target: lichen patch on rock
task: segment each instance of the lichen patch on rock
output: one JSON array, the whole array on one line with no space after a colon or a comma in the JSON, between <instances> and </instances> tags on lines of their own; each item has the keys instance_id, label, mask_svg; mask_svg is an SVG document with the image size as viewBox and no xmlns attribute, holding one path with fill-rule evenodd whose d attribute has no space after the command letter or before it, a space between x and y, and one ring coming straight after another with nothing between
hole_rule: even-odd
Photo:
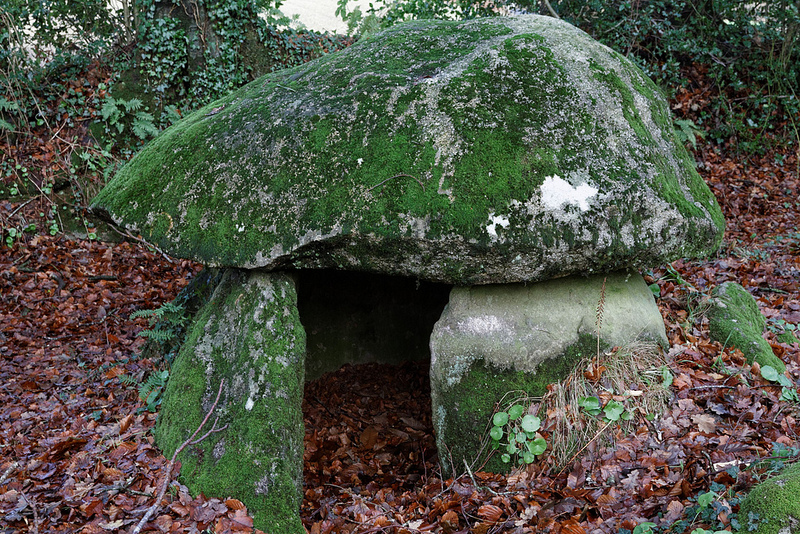
<instances>
[{"instance_id":1,"label":"lichen patch on rock","mask_svg":"<svg viewBox=\"0 0 800 534\"><path fill-rule=\"evenodd\" d=\"M288 267L349 269L408 276L454 284L474 284L536 281L558 276L664 263L676 258L710 253L720 244L723 226L720 209L675 135L668 107L655 85L630 62L563 21L533 15L463 21L416 21L401 25L305 65L267 75L184 119L145 147L96 198L93 209L173 253L211 265L274 270Z\"/></svg>"}]
</instances>

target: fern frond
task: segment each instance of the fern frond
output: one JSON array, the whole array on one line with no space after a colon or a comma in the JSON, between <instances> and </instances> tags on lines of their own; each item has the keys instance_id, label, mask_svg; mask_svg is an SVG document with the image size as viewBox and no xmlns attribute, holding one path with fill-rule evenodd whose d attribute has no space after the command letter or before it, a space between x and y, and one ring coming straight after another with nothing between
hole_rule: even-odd
<instances>
[{"instance_id":1,"label":"fern frond","mask_svg":"<svg viewBox=\"0 0 800 534\"><path fill-rule=\"evenodd\" d=\"M175 338L177 333L168 330L152 329L147 329L139 332L138 336L147 338L157 342L163 344Z\"/></svg>"},{"instance_id":2,"label":"fern frond","mask_svg":"<svg viewBox=\"0 0 800 534\"><path fill-rule=\"evenodd\" d=\"M604 311L604 307L606 298L606 287L607 277L604 277L601 288L596 313L596 323L597 341L596 356L599 362L600 350L600 346L601 330Z\"/></svg>"},{"instance_id":3,"label":"fern frond","mask_svg":"<svg viewBox=\"0 0 800 534\"><path fill-rule=\"evenodd\" d=\"M119 381L123 384L121 385L129 386L133 386L138 384L138 382L135 378L131 376L126 374L123 374L118 376Z\"/></svg>"}]
</instances>

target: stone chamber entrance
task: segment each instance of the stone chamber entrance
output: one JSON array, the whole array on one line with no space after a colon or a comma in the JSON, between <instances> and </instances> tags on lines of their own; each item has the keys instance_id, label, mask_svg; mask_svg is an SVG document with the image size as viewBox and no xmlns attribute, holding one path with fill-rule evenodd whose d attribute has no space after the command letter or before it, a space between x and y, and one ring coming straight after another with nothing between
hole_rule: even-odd
<instances>
[{"instance_id":1,"label":"stone chamber entrance","mask_svg":"<svg viewBox=\"0 0 800 534\"><path fill-rule=\"evenodd\" d=\"M346 364L383 363L399 365L404 362L430 359L429 343L434 324L440 317L447 303L452 285L427 282L409 278L345 271L319 270L304 270L297 273L298 308L301 322L306 332L306 381L317 379L325 373L336 370Z\"/></svg>"},{"instance_id":2,"label":"stone chamber entrance","mask_svg":"<svg viewBox=\"0 0 800 534\"><path fill-rule=\"evenodd\" d=\"M306 380L303 407L305 430L303 518L314 520L325 499L341 499L344 492L375 492L384 487L408 491L438 473L438 456L432 428L429 372L430 356L429 341L433 327L447 303L451 286L398 277L326 270L297 272L298 307L307 338Z\"/></svg>"}]
</instances>

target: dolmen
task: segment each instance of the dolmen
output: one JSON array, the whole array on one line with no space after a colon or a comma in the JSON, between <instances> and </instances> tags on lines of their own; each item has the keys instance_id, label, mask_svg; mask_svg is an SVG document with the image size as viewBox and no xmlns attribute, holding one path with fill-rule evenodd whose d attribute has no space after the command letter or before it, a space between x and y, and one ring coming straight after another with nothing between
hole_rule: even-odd
<instances>
[{"instance_id":1,"label":"dolmen","mask_svg":"<svg viewBox=\"0 0 800 534\"><path fill-rule=\"evenodd\" d=\"M668 105L658 88L631 62L569 24L553 18L529 15L460 21L417 21L401 24L304 65L266 75L191 114L154 139L126 164L93 201L93 211L175 256L223 270L220 283L197 315L171 371L155 433L157 443L169 456L192 434L213 404L221 381L225 382L213 415L225 429L182 451L182 479L193 492L240 498L255 515L255 526L270 532L303 533L300 517L304 429L302 413L306 335L297 307L297 287L310 270L335 270L450 284L449 302L430 335L432 412L440 459L445 471L462 469L464 462L489 469L477 456L495 405L511 389L538 395L596 349L598 335L606 348L643 338L666 344L663 321L639 270L714 252L721 243L724 221L715 198L694 169L696 164L676 137ZM598 333L595 316L602 294L604 317Z\"/></svg>"}]
</instances>

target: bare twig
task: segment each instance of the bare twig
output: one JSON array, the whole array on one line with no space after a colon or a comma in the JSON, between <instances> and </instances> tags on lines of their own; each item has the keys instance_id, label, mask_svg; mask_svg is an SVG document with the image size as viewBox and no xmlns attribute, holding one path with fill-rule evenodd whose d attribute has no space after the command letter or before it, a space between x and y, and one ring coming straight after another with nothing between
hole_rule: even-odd
<instances>
[{"instance_id":1,"label":"bare twig","mask_svg":"<svg viewBox=\"0 0 800 534\"><path fill-rule=\"evenodd\" d=\"M404 177L411 178L417 182L420 186L420 187L424 189L423 183L416 177L410 174L400 173L384 180L373 186L367 189L368 192L386 183L391 180L395 179L399 177Z\"/></svg>"},{"instance_id":2,"label":"bare twig","mask_svg":"<svg viewBox=\"0 0 800 534\"><path fill-rule=\"evenodd\" d=\"M590 440L567 461L562 469L553 477L550 485L552 486L556 480L570 465L588 446L603 434L603 432L615 421L609 420L602 428L595 433L594 437Z\"/></svg>"},{"instance_id":3,"label":"bare twig","mask_svg":"<svg viewBox=\"0 0 800 534\"><path fill-rule=\"evenodd\" d=\"M32 197L32 198L19 205L19 206L8 215L9 219L15 215L18 212L33 201L38 199L38 197Z\"/></svg>"},{"instance_id":4,"label":"bare twig","mask_svg":"<svg viewBox=\"0 0 800 534\"><path fill-rule=\"evenodd\" d=\"M142 237L135 236L128 231L127 230L123 231L118 228L112 224L107 225L113 230L119 234L134 240L142 244L147 247L151 248L162 255L165 259L171 263L175 263L175 260L169 256L158 247L146 241Z\"/></svg>"},{"instance_id":5,"label":"bare twig","mask_svg":"<svg viewBox=\"0 0 800 534\"><path fill-rule=\"evenodd\" d=\"M560 19L559 15L555 12L552 6L548 0L543 0L544 3L552 17L557 18L555 19Z\"/></svg>"},{"instance_id":6,"label":"bare twig","mask_svg":"<svg viewBox=\"0 0 800 534\"><path fill-rule=\"evenodd\" d=\"M5 481L11 474L15 472L19 465L19 461L15 461L11 463L11 464L6 470L0 477L0 485L2 485Z\"/></svg>"},{"instance_id":7,"label":"bare twig","mask_svg":"<svg viewBox=\"0 0 800 534\"><path fill-rule=\"evenodd\" d=\"M152 515L160 508L160 504L165 494L171 478L171 473L178 455L181 452L189 445L197 444L213 433L217 433L226 429L228 424L218 429L216 427L219 418L215 419L211 429L199 438L195 439L195 437L206 424L211 414L215 409L220 398L224 382L224 378L220 383L217 395L215 401L194 433L181 444L173 454L167 466L155 503L148 509L131 534L139 534L144 526Z\"/></svg>"},{"instance_id":8,"label":"bare twig","mask_svg":"<svg viewBox=\"0 0 800 534\"><path fill-rule=\"evenodd\" d=\"M31 509L33 514L33 527L32 534L39 534L39 518L35 502L30 499L25 493L26 492L21 492L22 497L24 498L28 505Z\"/></svg>"}]
</instances>

